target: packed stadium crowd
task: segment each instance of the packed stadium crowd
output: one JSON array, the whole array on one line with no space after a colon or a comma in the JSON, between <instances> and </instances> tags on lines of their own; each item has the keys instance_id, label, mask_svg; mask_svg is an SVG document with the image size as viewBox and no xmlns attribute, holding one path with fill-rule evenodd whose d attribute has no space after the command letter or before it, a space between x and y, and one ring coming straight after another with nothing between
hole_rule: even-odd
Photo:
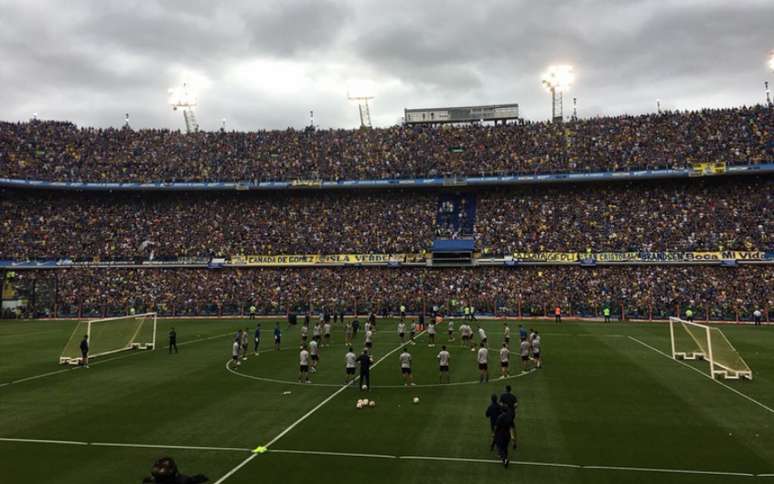
<instances>
[{"instance_id":1,"label":"packed stadium crowd","mask_svg":"<svg viewBox=\"0 0 774 484\"><path fill-rule=\"evenodd\" d=\"M438 192L419 191L381 192L349 192L258 195L247 193L221 195L172 193L159 195L15 191L0 191L0 259L93 258L120 260L154 257L195 257L245 255L368 253L421 253L429 248L434 235L449 236L448 230L434 229L438 213L445 214ZM631 184L539 186L477 193L476 249L495 254L544 251L770 250L774 249L774 219L769 215L774 204L774 178L744 178L715 181L678 181Z\"/></svg>"},{"instance_id":2,"label":"packed stadium crowd","mask_svg":"<svg viewBox=\"0 0 774 484\"><path fill-rule=\"evenodd\" d=\"M747 266L734 269L705 266L626 266L589 268L554 266L550 267L427 268L363 268L205 269L77 269L16 272L13 283L20 291L37 289L38 306L57 304L61 313L125 312L130 306L140 311L154 309L166 314L237 314L248 305L256 305L262 313L283 314L288 311L318 310L374 311L380 314L397 311L404 304L410 312L430 311L435 305L446 311L463 303L474 306L481 313L501 312L505 313L540 314L559 305L569 314L598 314L605 305L617 313L623 305L628 316L663 317L689 305L702 315L708 308L713 317L732 316L738 310L748 315L756 308L774 308L774 273L768 266Z\"/></svg>"},{"instance_id":3,"label":"packed stadium crowd","mask_svg":"<svg viewBox=\"0 0 774 484\"><path fill-rule=\"evenodd\" d=\"M221 195L171 193L162 195L132 194L43 193L13 191L0 193L0 259L56 258L77 257L123 260L130 258L250 255L264 254L416 253L430 246L436 210L436 198L428 194L339 192L332 193L255 195L251 194Z\"/></svg>"},{"instance_id":4,"label":"packed stadium crowd","mask_svg":"<svg viewBox=\"0 0 774 484\"><path fill-rule=\"evenodd\" d=\"M694 163L723 162L730 164L753 164L771 161L773 110L762 106L584 119L564 123L528 122L497 126L475 126L442 128L400 126L382 129L338 130L297 130L245 132L201 132L190 134L167 130L148 130L80 128L69 122L35 121L20 123L0 122L0 174L10 178L93 182L312 180L403 178L433 176L616 170L689 166Z\"/></svg>"},{"instance_id":5,"label":"packed stadium crowd","mask_svg":"<svg viewBox=\"0 0 774 484\"><path fill-rule=\"evenodd\" d=\"M479 197L476 225L477 248L502 254L517 252L582 250L607 251L751 250L774 250L774 219L770 216L774 201L774 177L754 179L725 180L712 182L665 181L646 183L537 187L489 192Z\"/></svg>"}]
</instances>

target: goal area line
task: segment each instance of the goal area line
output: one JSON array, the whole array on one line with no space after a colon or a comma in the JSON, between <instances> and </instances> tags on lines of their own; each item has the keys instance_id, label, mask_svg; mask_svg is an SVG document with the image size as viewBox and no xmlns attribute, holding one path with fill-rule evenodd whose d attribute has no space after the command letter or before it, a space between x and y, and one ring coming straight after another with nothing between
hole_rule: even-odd
<instances>
[{"instance_id":1,"label":"goal area line","mask_svg":"<svg viewBox=\"0 0 774 484\"><path fill-rule=\"evenodd\" d=\"M102 442L94 442L63 440L29 439L0 437L0 443L16 443L94 447L204 451L219 452L241 454L251 453L255 456L266 454L289 454L367 459L380 459L400 461L431 461L454 462L477 464L490 464L503 465L499 459L471 458L458 457L356 453L314 450L282 449L269 448L260 454L256 453L253 449L237 447L170 445L158 444ZM510 460L511 465L530 467L564 468L568 469L648 473L749 477L774 477L774 473L754 473L693 469L659 468L654 467L591 465L553 462L516 460Z\"/></svg>"}]
</instances>

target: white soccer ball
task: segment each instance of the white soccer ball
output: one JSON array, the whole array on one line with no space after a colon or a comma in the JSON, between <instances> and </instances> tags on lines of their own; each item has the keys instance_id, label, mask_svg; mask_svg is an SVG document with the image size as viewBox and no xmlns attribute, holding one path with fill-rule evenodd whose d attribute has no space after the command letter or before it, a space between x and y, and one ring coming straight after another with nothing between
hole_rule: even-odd
<instances>
[{"instance_id":1,"label":"white soccer ball","mask_svg":"<svg viewBox=\"0 0 774 484\"><path fill-rule=\"evenodd\" d=\"M371 400L372 401L369 401L368 405L373 408L374 407L376 406L375 401Z\"/></svg>"},{"instance_id":2,"label":"white soccer ball","mask_svg":"<svg viewBox=\"0 0 774 484\"><path fill-rule=\"evenodd\" d=\"M364 385L361 386L362 390L367 390L368 388L368 386L364 384Z\"/></svg>"},{"instance_id":3,"label":"white soccer ball","mask_svg":"<svg viewBox=\"0 0 774 484\"><path fill-rule=\"evenodd\" d=\"M420 400L419 401L419 397L414 397L413 399L413 403L416 404L418 404Z\"/></svg>"}]
</instances>

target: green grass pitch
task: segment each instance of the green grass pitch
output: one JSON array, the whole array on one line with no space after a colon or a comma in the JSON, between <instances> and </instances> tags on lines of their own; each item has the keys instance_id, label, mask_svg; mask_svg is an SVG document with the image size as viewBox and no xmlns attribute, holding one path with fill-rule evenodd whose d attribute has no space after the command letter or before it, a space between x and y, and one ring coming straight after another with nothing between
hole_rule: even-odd
<instances>
[{"instance_id":1,"label":"green grass pitch","mask_svg":"<svg viewBox=\"0 0 774 484\"><path fill-rule=\"evenodd\" d=\"M658 352L669 352L668 327L664 324L565 322L524 322L542 333L545 368L509 380L520 401L517 422L519 447L508 470L503 468L489 449L489 429L484 414L491 393L500 393L506 383L495 379L498 368L494 355L490 355L491 382L479 385L473 353L452 342L451 382L456 385L440 386L435 356L447 337L442 327L435 348L428 348L426 334L411 348L417 388L402 388L397 351L387 356L372 372L372 389L366 394L352 387L341 390L344 375L342 330L336 327L332 346L322 349L320 367L311 385L296 385L299 333L282 322L284 351L271 350L271 331L275 320L261 320L264 336L262 353L245 361L235 373L226 368L235 329L255 326L248 320L159 320L159 341L163 346L169 326L177 328L180 354L170 356L162 346L155 351L122 353L95 360L89 369L70 370L57 366L58 355L75 325L75 321L0 322L0 483L139 483L157 457L173 455L184 473L206 473L214 483L247 459L251 459L224 482L419 483L523 482L528 483L697 483L774 482L774 327L726 326L723 330L754 371L754 381L718 383ZM374 351L377 360L399 346L394 320L379 320ZM480 321L488 331L491 348L498 348L502 339L502 321ZM355 409L357 398L376 400L376 408ZM267 453L254 454L250 450L270 443ZM518 322L510 321L512 333L517 334Z\"/></svg>"}]
</instances>

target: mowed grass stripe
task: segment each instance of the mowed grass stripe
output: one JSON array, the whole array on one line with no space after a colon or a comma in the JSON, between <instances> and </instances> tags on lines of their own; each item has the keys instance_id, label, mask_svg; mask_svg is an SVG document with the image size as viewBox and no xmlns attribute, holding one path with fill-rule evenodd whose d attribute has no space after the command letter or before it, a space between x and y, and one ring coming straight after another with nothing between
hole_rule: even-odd
<instances>
[{"instance_id":1,"label":"mowed grass stripe","mask_svg":"<svg viewBox=\"0 0 774 484\"><path fill-rule=\"evenodd\" d=\"M602 335L616 330L651 343L666 337L664 325L581 323L528 323L542 332L546 369L511 382L520 398L518 460L527 462L586 463L612 467L622 466L772 473L773 469L760 461L774 462L768 412L737 412L738 397L701 379L635 343ZM183 450L183 446L245 449L281 431L332 390L245 381L223 371L223 361L230 352L230 340L225 338L182 348L180 355L167 356L165 349L73 374L74 378L51 377L0 390L0 427L8 437L100 442L176 442L182 447L173 453L186 472L203 472L216 479L243 459L242 452ZM424 456L494 460L488 449L488 424L482 414L492 390L499 392L503 385L497 381L487 385L410 389L375 389L366 396L377 401L376 409L357 411L354 407L357 392L344 392L279 441L284 449ZM336 457L288 455L286 461L278 454L253 461L248 468L233 477L233 483L275 478L290 483L319 474L323 481L368 475L369 483L418 482L419 474L445 484L529 476L523 482L589 482L571 469L522 467L513 475L494 465L473 466L470 474L464 463L425 461L397 464L395 459L380 459L394 468L354 463L345 467ZM135 483L164 449L72 446L69 461L56 445L17 445L5 443L0 475L16 483L14 469L28 468L43 458L58 472L56 476L35 475L31 482L83 483L106 482L105 471L135 468ZM262 370L263 374L297 377L297 330L287 331L283 322L283 338L289 350L249 358L242 371ZM166 342L166 327L175 326L183 341L206 329L212 335L254 324L246 321L175 322L166 325L158 340ZM437 348L413 347L419 380L437 380L436 358ZM400 382L396 354L374 369L374 384ZM379 353L398 343L393 320L380 321L376 344ZM343 381L342 346L322 355L334 381ZM594 482L620 482L627 471L599 470ZM493 346L499 344L501 321L482 321ZM474 372L473 354L454 353L457 369ZM696 475L689 481L674 473L669 482L732 482L734 475L721 480ZM58 468L75 463L80 468L98 468L99 478ZM710 433L693 431L705 425L701 406L710 405ZM747 448L736 441L757 439L748 431L757 425L762 436ZM262 321L265 342L270 346L272 322ZM419 406L409 403L414 391L422 398ZM672 466L669 453L685 462ZM755 337L762 341L772 332L760 332ZM746 386L757 391L760 379ZM279 461L292 466L273 470ZM320 472L320 464L328 469L325 479ZM572 413L565 411L568 405L577 407ZM442 326L440 342L447 338ZM126 455L128 459L103 459ZM747 338L746 327L738 331Z\"/></svg>"}]
</instances>

